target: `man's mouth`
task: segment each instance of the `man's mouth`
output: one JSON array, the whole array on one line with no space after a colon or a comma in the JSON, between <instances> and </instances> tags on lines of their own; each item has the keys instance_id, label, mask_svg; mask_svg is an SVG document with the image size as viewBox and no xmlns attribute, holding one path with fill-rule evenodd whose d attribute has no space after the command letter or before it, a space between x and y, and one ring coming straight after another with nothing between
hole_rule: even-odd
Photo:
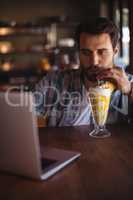
<instances>
[{"instance_id":1,"label":"man's mouth","mask_svg":"<svg viewBox=\"0 0 133 200\"><path fill-rule=\"evenodd\" d=\"M90 66L83 69L84 76L85 75L87 78L88 79L91 81L97 81L97 76L100 70L101 69L97 66Z\"/></svg>"}]
</instances>

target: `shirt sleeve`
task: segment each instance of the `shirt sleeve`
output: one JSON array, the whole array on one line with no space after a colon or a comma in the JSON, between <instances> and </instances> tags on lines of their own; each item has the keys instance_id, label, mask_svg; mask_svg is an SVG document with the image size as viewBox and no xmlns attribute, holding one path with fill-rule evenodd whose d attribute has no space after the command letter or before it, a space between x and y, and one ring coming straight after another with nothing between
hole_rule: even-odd
<instances>
[{"instance_id":1,"label":"shirt sleeve","mask_svg":"<svg viewBox=\"0 0 133 200\"><path fill-rule=\"evenodd\" d=\"M129 107L128 109L129 105L128 96L123 94L119 91L116 91L113 96L111 103L112 107L117 111L124 115L127 115L128 113ZM129 81L133 83L133 75L129 74L127 74Z\"/></svg>"}]
</instances>

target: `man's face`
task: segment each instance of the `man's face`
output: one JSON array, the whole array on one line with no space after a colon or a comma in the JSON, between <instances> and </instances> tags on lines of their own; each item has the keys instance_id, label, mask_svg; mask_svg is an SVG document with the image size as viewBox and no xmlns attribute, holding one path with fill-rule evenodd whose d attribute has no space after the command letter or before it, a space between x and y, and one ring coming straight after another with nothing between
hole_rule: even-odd
<instances>
[{"instance_id":1,"label":"man's face","mask_svg":"<svg viewBox=\"0 0 133 200\"><path fill-rule=\"evenodd\" d=\"M113 49L111 41L109 34L105 33L104 33L97 35L93 35L86 33L81 33L80 38L80 64L85 71L87 70L89 74L89 69L91 69L95 67L100 69L101 68L107 69L113 67L113 60L114 56L117 52L117 47L114 49Z\"/></svg>"}]
</instances>

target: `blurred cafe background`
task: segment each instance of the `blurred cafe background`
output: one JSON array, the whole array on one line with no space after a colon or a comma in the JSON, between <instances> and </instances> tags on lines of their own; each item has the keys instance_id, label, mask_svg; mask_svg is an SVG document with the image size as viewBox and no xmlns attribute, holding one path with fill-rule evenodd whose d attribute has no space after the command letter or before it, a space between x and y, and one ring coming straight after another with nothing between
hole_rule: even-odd
<instances>
[{"instance_id":1,"label":"blurred cafe background","mask_svg":"<svg viewBox=\"0 0 133 200\"><path fill-rule=\"evenodd\" d=\"M132 43L133 43L131 35L133 27L132 24L132 15L133 3L126 0L95 0L91 1L83 0L75 1L77 0L55 0L57 1L49 0L27 0L20 1L14 0L9 1L5 0L1 0L0 3L0 89L2 90L12 85L24 85L28 86L33 85L40 79L50 70L61 70L70 68L77 69L79 66L78 53L75 47L74 32L75 28L79 22L85 19L91 20L94 16L106 16L114 20L119 27L121 36L120 44L120 51L115 61L116 64L121 66L131 73L133 70L133 56Z\"/></svg>"},{"instance_id":2,"label":"blurred cafe background","mask_svg":"<svg viewBox=\"0 0 133 200\"><path fill-rule=\"evenodd\" d=\"M86 19L90 20L96 16L105 16L115 21L120 29L121 38L119 43L120 51L115 61L116 64L124 67L126 71L133 73L133 41L132 37L133 27L133 4L131 0L95 0L91 1L85 0L55 0L57 1L49 0L25 0L21 1L13 0L10 1L6 0L1 0L0 3L0 90L4 90L12 86L18 86L22 85L29 89L32 86L45 75L48 71L52 70L77 69L79 66L78 53L75 47L74 32L75 28L79 22Z\"/></svg>"}]
</instances>

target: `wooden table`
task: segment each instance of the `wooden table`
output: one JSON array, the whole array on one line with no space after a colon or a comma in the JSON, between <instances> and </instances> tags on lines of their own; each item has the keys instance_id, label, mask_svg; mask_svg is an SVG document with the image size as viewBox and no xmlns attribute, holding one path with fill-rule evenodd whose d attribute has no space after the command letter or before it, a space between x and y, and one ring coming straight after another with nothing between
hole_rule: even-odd
<instances>
[{"instance_id":1,"label":"wooden table","mask_svg":"<svg viewBox=\"0 0 133 200\"><path fill-rule=\"evenodd\" d=\"M44 128L40 130L40 141L42 145L48 145L55 147L66 149L75 150L81 152L82 154L80 158L46 181L41 182L28 179L17 176L9 175L0 172L0 200L100 200L117 200L121 199L128 200L133 200L133 126L121 125L114 125L109 127L112 133L111 137L103 139L95 139L88 136L88 126L73 127L63 128Z\"/></svg>"}]
</instances>

